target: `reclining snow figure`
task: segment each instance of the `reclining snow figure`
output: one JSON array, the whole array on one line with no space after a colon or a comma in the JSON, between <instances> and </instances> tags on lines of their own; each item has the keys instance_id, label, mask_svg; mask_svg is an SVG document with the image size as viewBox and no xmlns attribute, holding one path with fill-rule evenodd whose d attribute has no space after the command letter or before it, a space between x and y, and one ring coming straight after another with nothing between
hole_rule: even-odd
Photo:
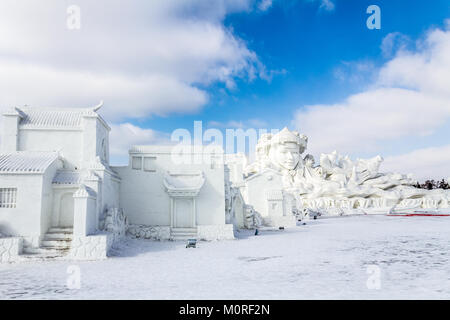
<instances>
[{"instance_id":1,"label":"reclining snow figure","mask_svg":"<svg viewBox=\"0 0 450 320\"><path fill-rule=\"evenodd\" d=\"M329 154L321 154L320 159L320 165L316 166L313 155L301 156L307 147L308 137L285 128L278 133L262 135L256 147L256 160L244 169L244 186L240 187L245 203L254 207L257 212L261 214L266 225L279 226L287 226L295 224L294 212L306 212L311 211L318 212L322 215L338 215L356 213L362 214L434 210L449 209L450 192L442 189L431 190L419 189L412 186L413 181L411 176L397 173L382 173L378 171L383 160L381 156L353 161L347 156L342 156L335 151Z\"/></svg>"}]
</instances>

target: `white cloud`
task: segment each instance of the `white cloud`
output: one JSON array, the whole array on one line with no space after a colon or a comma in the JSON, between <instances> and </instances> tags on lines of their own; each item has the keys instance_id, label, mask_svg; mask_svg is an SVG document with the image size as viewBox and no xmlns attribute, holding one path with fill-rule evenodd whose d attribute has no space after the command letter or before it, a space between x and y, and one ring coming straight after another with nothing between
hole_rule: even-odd
<instances>
[{"instance_id":1,"label":"white cloud","mask_svg":"<svg viewBox=\"0 0 450 320\"><path fill-rule=\"evenodd\" d=\"M255 119L241 120L232 120L223 122L221 121L210 121L207 123L207 127L212 128L234 129L239 129L237 128L244 129L252 128L257 129L265 129L268 125L266 121L260 119L254 118Z\"/></svg>"},{"instance_id":2,"label":"white cloud","mask_svg":"<svg viewBox=\"0 0 450 320\"><path fill-rule=\"evenodd\" d=\"M335 149L344 153L378 152L383 150L383 145L401 138L408 139L412 142L415 138L433 134L437 129L450 122L450 52L450 31L435 29L428 33L423 41L418 42L415 51L400 50L394 57L382 67L375 82L366 91L350 96L343 102L331 105L310 105L298 110L295 116L294 123L299 130L310 137L310 153L330 152Z\"/></svg>"},{"instance_id":3,"label":"white cloud","mask_svg":"<svg viewBox=\"0 0 450 320\"><path fill-rule=\"evenodd\" d=\"M355 61L342 61L340 65L334 68L333 73L334 77L341 81L345 81L351 84L352 86L361 85L367 81L376 70L376 66L372 61L365 59L361 60Z\"/></svg>"},{"instance_id":4,"label":"white cloud","mask_svg":"<svg viewBox=\"0 0 450 320\"><path fill-rule=\"evenodd\" d=\"M91 73L86 71L68 70L62 70L40 65L19 63L11 61L7 63L0 60L0 69L8 76L0 76L0 86L2 94L0 98L0 105L5 106L31 104L39 106L66 106L85 107L93 105L101 100L105 100L105 105L102 112L108 120L117 120L123 117L136 118L147 116L150 109L153 114L163 115L174 112L195 112L209 99L205 92L169 76L161 74L150 74L139 77L135 77L124 74L115 74Z\"/></svg>"},{"instance_id":5,"label":"white cloud","mask_svg":"<svg viewBox=\"0 0 450 320\"><path fill-rule=\"evenodd\" d=\"M150 129L141 128L130 123L124 123L120 124L111 124L110 141L110 155L112 156L114 164L122 164L126 163L129 148L133 145L163 144L171 144L169 135Z\"/></svg>"},{"instance_id":6,"label":"white cloud","mask_svg":"<svg viewBox=\"0 0 450 320\"><path fill-rule=\"evenodd\" d=\"M396 51L406 49L408 45L410 45L411 40L406 35L402 34L399 32L394 32L387 34L383 39L380 47L382 52L383 56L386 57L390 58Z\"/></svg>"},{"instance_id":7,"label":"white cloud","mask_svg":"<svg viewBox=\"0 0 450 320\"><path fill-rule=\"evenodd\" d=\"M66 28L67 3L55 0L44 3L24 0L5 0L0 3L0 79L1 103L7 105L27 103L33 105L83 105L95 103L101 97L108 105L107 116L113 119L183 111L190 112L199 110L208 101L207 86L215 82L222 82L231 87L236 77L252 80L256 77L266 77L264 67L254 52L249 49L244 42L223 25L224 18L228 13L253 10L253 0L223 0L212 3L198 0L175 0L153 1L135 0L125 3L119 0L97 1L78 0L71 2L81 8L81 30L70 30ZM24 81L23 86L9 80Z\"/></svg>"},{"instance_id":8,"label":"white cloud","mask_svg":"<svg viewBox=\"0 0 450 320\"><path fill-rule=\"evenodd\" d=\"M428 179L432 179L437 180L450 178L450 145L439 147L434 147L415 150L409 153L395 156L386 157L386 158L382 165L382 170L386 171L397 172L413 173L416 179L422 182Z\"/></svg>"},{"instance_id":9,"label":"white cloud","mask_svg":"<svg viewBox=\"0 0 450 320\"><path fill-rule=\"evenodd\" d=\"M262 11L267 11L272 5L272 0L261 0L258 5L258 9Z\"/></svg>"},{"instance_id":10,"label":"white cloud","mask_svg":"<svg viewBox=\"0 0 450 320\"><path fill-rule=\"evenodd\" d=\"M437 127L444 124L450 115L450 106L447 100L428 95L424 93L400 88L380 88L351 96L341 104L329 105L319 105L309 106L297 112L295 119L298 128L310 137L310 152L330 152L336 149L341 152L351 153L356 152L373 152L382 149L383 142L406 136L422 136L432 134Z\"/></svg>"},{"instance_id":11,"label":"white cloud","mask_svg":"<svg viewBox=\"0 0 450 320\"><path fill-rule=\"evenodd\" d=\"M322 9L328 11L333 11L335 8L335 4L330 0L321 0L320 9Z\"/></svg>"},{"instance_id":12,"label":"white cloud","mask_svg":"<svg viewBox=\"0 0 450 320\"><path fill-rule=\"evenodd\" d=\"M319 9L317 10L321 11L323 10L329 12L334 11L335 7L335 4L333 0L305 0L306 2L315 3L319 5ZM290 2L288 1L287 1L288 3ZM291 2L293 2L292 0Z\"/></svg>"},{"instance_id":13,"label":"white cloud","mask_svg":"<svg viewBox=\"0 0 450 320\"><path fill-rule=\"evenodd\" d=\"M387 87L405 87L411 90L430 93L434 96L444 97L450 100L450 30L446 31L436 29L428 33L424 41L417 42L418 52L400 51L395 58L391 60L381 69L377 85Z\"/></svg>"}]
</instances>

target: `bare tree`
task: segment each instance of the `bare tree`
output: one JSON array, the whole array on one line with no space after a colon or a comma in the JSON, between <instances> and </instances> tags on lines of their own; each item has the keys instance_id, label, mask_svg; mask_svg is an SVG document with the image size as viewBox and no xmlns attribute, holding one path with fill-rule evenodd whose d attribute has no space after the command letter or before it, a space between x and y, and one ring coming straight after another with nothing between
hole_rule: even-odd
<instances>
[{"instance_id":1,"label":"bare tree","mask_svg":"<svg viewBox=\"0 0 450 320\"><path fill-rule=\"evenodd\" d=\"M414 187L418 188L431 190L434 189L450 189L450 186L448 182L443 179L440 181L436 181L432 179L431 180L427 180L422 184L420 184L417 180L417 183L413 185Z\"/></svg>"}]
</instances>

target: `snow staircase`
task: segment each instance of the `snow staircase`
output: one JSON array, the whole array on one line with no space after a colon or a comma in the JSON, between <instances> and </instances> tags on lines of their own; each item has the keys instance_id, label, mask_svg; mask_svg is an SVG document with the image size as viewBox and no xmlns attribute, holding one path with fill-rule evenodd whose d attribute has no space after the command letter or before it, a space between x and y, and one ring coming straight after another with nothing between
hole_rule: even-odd
<instances>
[{"instance_id":1,"label":"snow staircase","mask_svg":"<svg viewBox=\"0 0 450 320\"><path fill-rule=\"evenodd\" d=\"M196 239L197 237L197 228L171 228L171 240L177 241L181 241L189 239Z\"/></svg>"},{"instance_id":2,"label":"snow staircase","mask_svg":"<svg viewBox=\"0 0 450 320\"><path fill-rule=\"evenodd\" d=\"M23 258L40 259L44 259L59 258L67 255L70 249L72 239L73 235L73 228L58 228L52 226L41 241L39 248L28 247L24 247L22 256Z\"/></svg>"}]
</instances>

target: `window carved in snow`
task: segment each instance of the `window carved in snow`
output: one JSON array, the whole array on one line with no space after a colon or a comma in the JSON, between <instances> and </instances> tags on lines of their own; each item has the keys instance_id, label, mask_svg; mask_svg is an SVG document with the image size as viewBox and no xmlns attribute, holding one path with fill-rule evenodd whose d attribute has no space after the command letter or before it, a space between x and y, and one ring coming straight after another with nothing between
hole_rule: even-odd
<instances>
[{"instance_id":1,"label":"window carved in snow","mask_svg":"<svg viewBox=\"0 0 450 320\"><path fill-rule=\"evenodd\" d=\"M16 208L17 188L0 188L0 208Z\"/></svg>"},{"instance_id":2,"label":"window carved in snow","mask_svg":"<svg viewBox=\"0 0 450 320\"><path fill-rule=\"evenodd\" d=\"M215 170L213 169L221 168L222 166L222 161L220 157L220 156L213 154L210 157L210 169Z\"/></svg>"},{"instance_id":3,"label":"window carved in snow","mask_svg":"<svg viewBox=\"0 0 450 320\"><path fill-rule=\"evenodd\" d=\"M144 157L144 171L152 172L156 172L156 167L155 163L156 161L156 157Z\"/></svg>"},{"instance_id":4,"label":"window carved in snow","mask_svg":"<svg viewBox=\"0 0 450 320\"><path fill-rule=\"evenodd\" d=\"M106 162L108 161L107 152L107 148L105 139L102 139L101 145L102 159L103 160Z\"/></svg>"},{"instance_id":5,"label":"window carved in snow","mask_svg":"<svg viewBox=\"0 0 450 320\"><path fill-rule=\"evenodd\" d=\"M133 156L132 159L132 169L137 170L141 170L142 168L142 157L137 157Z\"/></svg>"}]
</instances>

